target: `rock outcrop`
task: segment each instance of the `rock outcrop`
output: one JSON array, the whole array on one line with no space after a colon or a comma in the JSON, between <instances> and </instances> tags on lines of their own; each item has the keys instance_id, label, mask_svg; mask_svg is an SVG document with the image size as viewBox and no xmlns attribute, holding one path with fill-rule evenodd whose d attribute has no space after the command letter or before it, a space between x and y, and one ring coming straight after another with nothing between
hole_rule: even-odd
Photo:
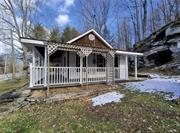
<instances>
[{"instance_id":1,"label":"rock outcrop","mask_svg":"<svg viewBox=\"0 0 180 133\"><path fill-rule=\"evenodd\" d=\"M143 52L144 54L144 59L143 59L145 63L143 64L147 67L161 67L162 69L167 68L172 68L180 72L180 20L176 20L178 21L174 21L164 26L155 32L153 32L150 36L143 40L139 42L135 45L134 50L138 52Z\"/></svg>"}]
</instances>

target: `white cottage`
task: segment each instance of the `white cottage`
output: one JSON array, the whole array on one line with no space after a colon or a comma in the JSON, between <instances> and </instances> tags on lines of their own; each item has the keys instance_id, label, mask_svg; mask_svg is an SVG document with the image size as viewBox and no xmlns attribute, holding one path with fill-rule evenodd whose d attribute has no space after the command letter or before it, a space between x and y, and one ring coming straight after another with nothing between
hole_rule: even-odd
<instances>
[{"instance_id":1,"label":"white cottage","mask_svg":"<svg viewBox=\"0 0 180 133\"><path fill-rule=\"evenodd\" d=\"M34 88L38 87L39 88L53 86L65 86L82 85L84 84L104 82L110 84L116 82L114 81L127 80L128 78L128 56L133 56L135 60L135 79L137 79L137 56L142 56L142 53L124 51L115 49L93 29L91 29L83 34L69 41L65 44L47 41L36 40L28 38L21 38L21 43L25 46L32 51L32 61L30 64L30 87Z\"/></svg>"}]
</instances>

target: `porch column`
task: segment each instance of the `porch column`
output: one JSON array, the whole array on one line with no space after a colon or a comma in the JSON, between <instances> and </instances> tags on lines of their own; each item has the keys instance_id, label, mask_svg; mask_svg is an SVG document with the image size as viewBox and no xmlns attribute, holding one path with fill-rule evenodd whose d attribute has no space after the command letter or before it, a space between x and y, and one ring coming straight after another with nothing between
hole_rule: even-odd
<instances>
[{"instance_id":1,"label":"porch column","mask_svg":"<svg viewBox=\"0 0 180 133\"><path fill-rule=\"evenodd\" d=\"M120 54L118 57L118 69L119 81L121 78L121 68L120 65L121 67L120 62L121 62L120 59Z\"/></svg>"},{"instance_id":2,"label":"porch column","mask_svg":"<svg viewBox=\"0 0 180 133\"><path fill-rule=\"evenodd\" d=\"M128 78L128 55L125 55L125 62L126 68L125 66L126 70L125 72L126 78L127 80Z\"/></svg>"},{"instance_id":3,"label":"porch column","mask_svg":"<svg viewBox=\"0 0 180 133\"><path fill-rule=\"evenodd\" d=\"M112 84L115 85L115 53L113 56L113 62L112 67L113 65L112 72Z\"/></svg>"},{"instance_id":4,"label":"porch column","mask_svg":"<svg viewBox=\"0 0 180 133\"><path fill-rule=\"evenodd\" d=\"M108 69L107 72L108 70L107 76L108 76L107 80L107 84L114 85L115 81L114 66L114 60L115 52L112 50L110 50L107 55L107 65Z\"/></svg>"},{"instance_id":5,"label":"porch column","mask_svg":"<svg viewBox=\"0 0 180 133\"><path fill-rule=\"evenodd\" d=\"M86 56L81 52L83 51L78 51L77 54L79 55L80 59L80 83L82 86L83 80L83 58Z\"/></svg>"},{"instance_id":6,"label":"porch column","mask_svg":"<svg viewBox=\"0 0 180 133\"><path fill-rule=\"evenodd\" d=\"M33 87L33 76L32 78L33 74L32 70L33 72L32 63L30 63L30 87Z\"/></svg>"},{"instance_id":7,"label":"porch column","mask_svg":"<svg viewBox=\"0 0 180 133\"><path fill-rule=\"evenodd\" d=\"M44 53L45 51L44 56L44 69L45 75L44 82L44 86L47 86L47 47L45 47Z\"/></svg>"},{"instance_id":8,"label":"porch column","mask_svg":"<svg viewBox=\"0 0 180 133\"><path fill-rule=\"evenodd\" d=\"M108 53L106 53L106 59L105 57L106 61L106 83L108 83Z\"/></svg>"},{"instance_id":9,"label":"porch column","mask_svg":"<svg viewBox=\"0 0 180 133\"><path fill-rule=\"evenodd\" d=\"M135 56L135 63L134 61L135 67L135 78L137 81L137 56Z\"/></svg>"},{"instance_id":10,"label":"porch column","mask_svg":"<svg viewBox=\"0 0 180 133\"><path fill-rule=\"evenodd\" d=\"M35 48L33 46L32 57L32 65L35 66L36 59Z\"/></svg>"},{"instance_id":11,"label":"porch column","mask_svg":"<svg viewBox=\"0 0 180 133\"><path fill-rule=\"evenodd\" d=\"M86 57L86 86L88 83L88 54Z\"/></svg>"},{"instance_id":12,"label":"porch column","mask_svg":"<svg viewBox=\"0 0 180 133\"><path fill-rule=\"evenodd\" d=\"M83 74L82 70L83 66L83 56L80 56L80 83L82 86L83 80Z\"/></svg>"}]
</instances>

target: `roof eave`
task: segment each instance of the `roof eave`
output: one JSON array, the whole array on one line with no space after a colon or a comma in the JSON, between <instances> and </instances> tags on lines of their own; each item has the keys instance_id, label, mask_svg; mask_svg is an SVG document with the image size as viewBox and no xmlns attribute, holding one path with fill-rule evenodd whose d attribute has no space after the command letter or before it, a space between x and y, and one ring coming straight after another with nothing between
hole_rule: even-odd
<instances>
[{"instance_id":1,"label":"roof eave","mask_svg":"<svg viewBox=\"0 0 180 133\"><path fill-rule=\"evenodd\" d=\"M118 50L114 53L119 54L128 55L139 56L143 56L143 53L134 52L122 51Z\"/></svg>"},{"instance_id":2,"label":"roof eave","mask_svg":"<svg viewBox=\"0 0 180 133\"><path fill-rule=\"evenodd\" d=\"M26 44L31 44L44 46L44 44L45 46L44 41L38 40L27 38L21 38L20 41L21 43Z\"/></svg>"}]
</instances>

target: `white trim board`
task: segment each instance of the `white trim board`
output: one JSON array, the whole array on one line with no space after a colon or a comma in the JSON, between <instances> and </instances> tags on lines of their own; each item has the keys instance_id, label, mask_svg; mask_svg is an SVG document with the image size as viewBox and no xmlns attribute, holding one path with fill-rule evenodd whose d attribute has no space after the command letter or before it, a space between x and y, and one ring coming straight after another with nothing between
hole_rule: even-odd
<instances>
[{"instance_id":1,"label":"white trim board","mask_svg":"<svg viewBox=\"0 0 180 133\"><path fill-rule=\"evenodd\" d=\"M91 32L92 32L100 38L109 48L113 49L113 47L103 38L93 29L90 30L78 36L67 42L68 43L72 43L77 40L90 33Z\"/></svg>"},{"instance_id":2,"label":"white trim board","mask_svg":"<svg viewBox=\"0 0 180 133\"><path fill-rule=\"evenodd\" d=\"M33 44L44 45L44 42L43 41L30 39L21 38L21 43Z\"/></svg>"},{"instance_id":3,"label":"white trim board","mask_svg":"<svg viewBox=\"0 0 180 133\"><path fill-rule=\"evenodd\" d=\"M118 50L117 49L116 54L119 54L130 55L139 56L143 56L143 53L134 52L122 51Z\"/></svg>"}]
</instances>

